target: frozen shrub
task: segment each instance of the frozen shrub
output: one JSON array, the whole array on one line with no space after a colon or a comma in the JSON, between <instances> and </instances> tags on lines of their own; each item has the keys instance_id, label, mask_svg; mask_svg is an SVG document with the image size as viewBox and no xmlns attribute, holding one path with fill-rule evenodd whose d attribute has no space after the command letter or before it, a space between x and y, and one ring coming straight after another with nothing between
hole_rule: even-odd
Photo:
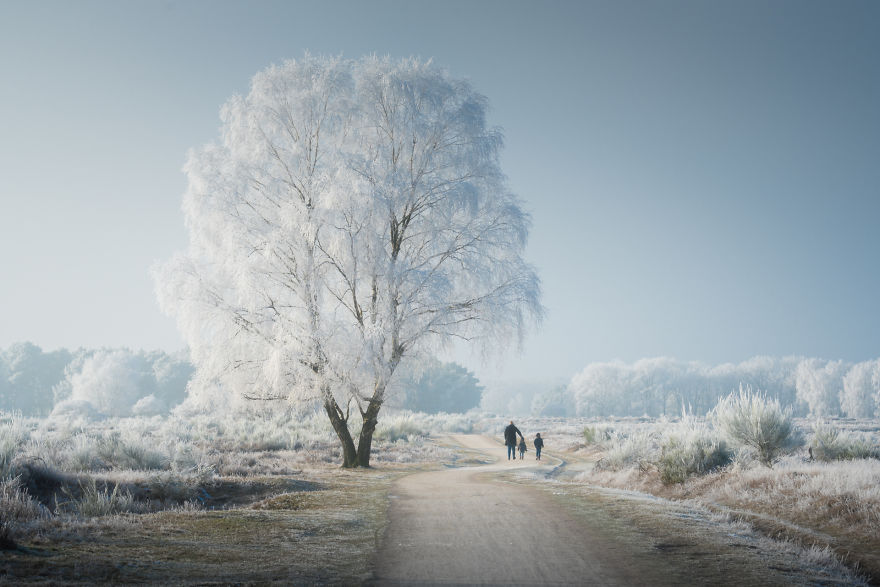
<instances>
[{"instance_id":1,"label":"frozen shrub","mask_svg":"<svg viewBox=\"0 0 880 587\"><path fill-rule=\"evenodd\" d=\"M385 419L378 424L374 434L374 439L384 441L395 442L402 439L407 440L415 437L428 435L415 421L411 418L404 415Z\"/></svg>"},{"instance_id":2,"label":"frozen shrub","mask_svg":"<svg viewBox=\"0 0 880 587\"><path fill-rule=\"evenodd\" d=\"M95 517L134 511L137 509L133 496L127 491L121 491L117 483L111 492L107 486L99 490L95 478L90 478L85 484L80 483L80 496L74 496L69 490L65 489L69 499L65 505L75 513L84 517Z\"/></svg>"},{"instance_id":3,"label":"frozen shrub","mask_svg":"<svg viewBox=\"0 0 880 587\"><path fill-rule=\"evenodd\" d=\"M17 547L14 537L14 527L12 523L6 519L4 513L0 509L0 550L11 550Z\"/></svg>"},{"instance_id":4,"label":"frozen shrub","mask_svg":"<svg viewBox=\"0 0 880 587\"><path fill-rule=\"evenodd\" d=\"M55 405L50 415L53 419L70 421L75 420L94 421L102 419L103 417L91 402L86 400L78 399L67 399Z\"/></svg>"},{"instance_id":5,"label":"frozen shrub","mask_svg":"<svg viewBox=\"0 0 880 587\"><path fill-rule=\"evenodd\" d=\"M880 450L866 438L841 431L827 422L819 421L814 426L813 434L810 440L810 451L813 458L820 461L849 460L877 457Z\"/></svg>"},{"instance_id":6,"label":"frozen shrub","mask_svg":"<svg viewBox=\"0 0 880 587\"><path fill-rule=\"evenodd\" d=\"M140 470L155 470L165 468L169 460L165 455L150 448L143 440L123 438L119 432L112 432L98 440L97 450L100 458L108 468Z\"/></svg>"},{"instance_id":7,"label":"frozen shrub","mask_svg":"<svg viewBox=\"0 0 880 587\"><path fill-rule=\"evenodd\" d=\"M18 478L0 480L0 549L11 549L17 547L16 540L21 539L24 530L23 525L31 521L46 517L48 512L36 501L32 498L22 486Z\"/></svg>"},{"instance_id":8,"label":"frozen shrub","mask_svg":"<svg viewBox=\"0 0 880 587\"><path fill-rule=\"evenodd\" d=\"M167 412L167 406L161 399L157 398L153 393L137 401L132 408L132 414L136 416L151 416L163 414Z\"/></svg>"},{"instance_id":9,"label":"frozen shrub","mask_svg":"<svg viewBox=\"0 0 880 587\"><path fill-rule=\"evenodd\" d=\"M790 408L783 409L778 400L768 398L763 394L741 385L739 391L730 394L720 400L711 415L717 427L736 445L754 452L761 463L769 467L781 456L801 445L801 440L794 427Z\"/></svg>"},{"instance_id":10,"label":"frozen shrub","mask_svg":"<svg viewBox=\"0 0 880 587\"><path fill-rule=\"evenodd\" d=\"M20 414L18 415L13 415L0 424L0 478L5 479L12 473L12 464L14 459L19 452L23 444L28 438L29 434L22 421Z\"/></svg>"},{"instance_id":11,"label":"frozen shrub","mask_svg":"<svg viewBox=\"0 0 880 587\"><path fill-rule=\"evenodd\" d=\"M586 426L583 430L583 435L585 444L590 445L607 440L610 438L608 429L601 426Z\"/></svg>"},{"instance_id":12,"label":"frozen shrub","mask_svg":"<svg viewBox=\"0 0 880 587\"><path fill-rule=\"evenodd\" d=\"M0 513L6 522L26 522L42 518L47 516L47 510L28 494L27 490L23 487L19 478L0 480Z\"/></svg>"},{"instance_id":13,"label":"frozen shrub","mask_svg":"<svg viewBox=\"0 0 880 587\"><path fill-rule=\"evenodd\" d=\"M657 464L663 484L682 483L690 476L704 474L728 464L732 461L732 453L726 442L707 426L689 417L675 427L661 443L660 456Z\"/></svg>"},{"instance_id":14,"label":"frozen shrub","mask_svg":"<svg viewBox=\"0 0 880 587\"><path fill-rule=\"evenodd\" d=\"M637 430L630 434L613 433L608 441L608 447L603 456L597 463L596 467L600 470L620 470L631 467L637 467L644 470L648 469L653 460L655 439L649 431L643 430Z\"/></svg>"},{"instance_id":15,"label":"frozen shrub","mask_svg":"<svg viewBox=\"0 0 880 587\"><path fill-rule=\"evenodd\" d=\"M71 439L70 444L70 449L64 460L64 467L69 470L78 471L86 471L104 468L96 449L97 443L95 439L85 434L78 434Z\"/></svg>"}]
</instances>

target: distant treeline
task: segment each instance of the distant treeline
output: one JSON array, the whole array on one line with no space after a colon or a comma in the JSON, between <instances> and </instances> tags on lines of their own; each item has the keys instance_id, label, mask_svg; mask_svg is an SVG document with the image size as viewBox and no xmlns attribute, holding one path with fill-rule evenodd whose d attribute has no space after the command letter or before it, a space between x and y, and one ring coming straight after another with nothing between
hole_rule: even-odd
<instances>
[{"instance_id":1,"label":"distant treeline","mask_svg":"<svg viewBox=\"0 0 880 587\"><path fill-rule=\"evenodd\" d=\"M666 358L643 359L630 364L619 362L593 363L572 378L569 384L535 395L531 412L540 415L578 416L643 416L676 415L686 408L697 414L704 414L713 408L720 398L744 385L763 392L791 408L796 416L871 418L880 414L880 359L856 363L797 357L756 357L738 364L709 365Z\"/></svg>"},{"instance_id":2,"label":"distant treeline","mask_svg":"<svg viewBox=\"0 0 880 587\"><path fill-rule=\"evenodd\" d=\"M666 358L643 359L634 363L612 362L590 364L567 383L548 390L503 387L486 392L473 374L460 365L431 360L416 370L402 370L394 387L399 392L390 400L391 406L426 412L463 412L482 403L483 408L500 413L587 417L598 416L652 416L680 414L683 408L702 415L712 409L722 397L742 386L750 386L791 407L796 416L843 416L861 418L880 416L880 359L856 363L797 357L756 357L738 364L709 365ZM96 416L131 416L164 414L184 401L194 371L186 352L134 351L127 349L63 349L47 352L26 341L0 350L0 410L21 411L24 415L43 416L66 413Z\"/></svg>"},{"instance_id":3,"label":"distant treeline","mask_svg":"<svg viewBox=\"0 0 880 587\"><path fill-rule=\"evenodd\" d=\"M195 372L186 352L169 354L162 351L132 351L128 349L80 349L73 351L63 349L47 352L29 342L22 342L0 350L0 410L21 412L25 416L76 415L91 417L114 416L149 416L167 413L187 398L187 386ZM430 360L418 369L401 370L395 388L399 391L391 403L396 407L429 413L446 412L464 412L480 404L482 389L472 372L457 364Z\"/></svg>"},{"instance_id":4,"label":"distant treeline","mask_svg":"<svg viewBox=\"0 0 880 587\"><path fill-rule=\"evenodd\" d=\"M65 349L45 352L38 346L28 342L14 344L0 352L0 410L19 411L28 416L47 416L54 411L111 416L154 415L165 413L185 399L187 384L194 370L185 352L170 354L160 351L133 351L126 349L79 349L72 351Z\"/></svg>"}]
</instances>

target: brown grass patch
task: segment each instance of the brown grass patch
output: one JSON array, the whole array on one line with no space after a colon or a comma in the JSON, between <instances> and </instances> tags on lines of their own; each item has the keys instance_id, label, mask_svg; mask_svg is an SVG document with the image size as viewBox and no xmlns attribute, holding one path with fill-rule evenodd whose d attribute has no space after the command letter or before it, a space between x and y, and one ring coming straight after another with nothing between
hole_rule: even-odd
<instances>
[{"instance_id":1,"label":"brown grass patch","mask_svg":"<svg viewBox=\"0 0 880 587\"><path fill-rule=\"evenodd\" d=\"M595 471L582 475L580 479L594 485L633 490L675 500L691 500L734 519L747 522L767 536L792 541L798 544L830 549L842 559L857 566L875 582L880 581L880 461L870 460L811 463L789 460L771 469L764 467L741 468L734 466L721 471L689 479L682 484L663 485L657 470L641 471L630 469L615 472Z\"/></svg>"},{"instance_id":2,"label":"brown grass patch","mask_svg":"<svg viewBox=\"0 0 880 587\"><path fill-rule=\"evenodd\" d=\"M129 514L81 520L59 515L46 522L36 538L17 550L7 551L0 562L0 575L7 582L67 584L94 583L202 584L211 583L359 584L369 578L374 551L384 528L388 486L410 468L396 467L343 472L333 465L305 470L299 478L271 477L252 479L223 478L203 487L217 509L164 511L147 514Z\"/></svg>"}]
</instances>

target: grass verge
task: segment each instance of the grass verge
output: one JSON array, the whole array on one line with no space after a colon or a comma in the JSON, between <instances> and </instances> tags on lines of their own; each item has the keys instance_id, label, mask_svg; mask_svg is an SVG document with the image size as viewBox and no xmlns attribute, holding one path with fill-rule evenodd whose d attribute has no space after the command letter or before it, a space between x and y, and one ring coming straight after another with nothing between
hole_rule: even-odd
<instances>
[{"instance_id":1,"label":"grass verge","mask_svg":"<svg viewBox=\"0 0 880 587\"><path fill-rule=\"evenodd\" d=\"M226 493L237 496L233 509L213 510L175 509L146 514L120 514L96 517L87 520L57 517L46 523L33 541L5 553L0 566L0 580L12 583L82 584L86 583L215 584L256 583L265 584L357 584L369 579L373 556L384 527L389 484L410 470L411 466L389 466L378 469L343 471L333 466L311 468L295 480L279 477L223 480ZM292 481L300 487L304 477L309 483L310 491L290 491Z\"/></svg>"}]
</instances>

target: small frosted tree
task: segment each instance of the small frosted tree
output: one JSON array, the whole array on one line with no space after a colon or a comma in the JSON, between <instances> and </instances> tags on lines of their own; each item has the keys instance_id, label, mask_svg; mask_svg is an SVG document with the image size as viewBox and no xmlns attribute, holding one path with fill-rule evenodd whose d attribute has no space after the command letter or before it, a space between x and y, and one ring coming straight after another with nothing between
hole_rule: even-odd
<instances>
[{"instance_id":1,"label":"small frosted tree","mask_svg":"<svg viewBox=\"0 0 880 587\"><path fill-rule=\"evenodd\" d=\"M232 98L223 109L221 141L190 154L184 210L190 233L190 249L156 271L160 302L176 318L191 348L199 382L219 382L209 389L232 388L249 397L321 403L342 445L344 467L368 466L373 434L389 385L401 362L437 350L453 337L489 344L520 339L528 326L540 317L539 281L522 257L530 220L506 188L499 164L500 134L485 124L486 98L429 63L369 57L355 61L308 57L264 70L254 78L249 96ZM360 432L356 445L349 427L352 414L360 414Z\"/></svg>"}]
</instances>

